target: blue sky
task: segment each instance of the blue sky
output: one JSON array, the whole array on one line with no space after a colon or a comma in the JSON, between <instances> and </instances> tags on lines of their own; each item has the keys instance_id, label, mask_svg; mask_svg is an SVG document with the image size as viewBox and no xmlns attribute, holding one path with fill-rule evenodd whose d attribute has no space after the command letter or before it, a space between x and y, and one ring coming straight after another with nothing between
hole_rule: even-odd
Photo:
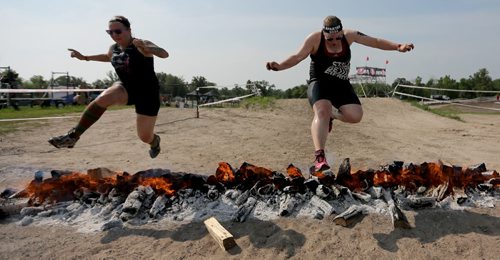
<instances>
[{"instance_id":1,"label":"blue sky","mask_svg":"<svg viewBox=\"0 0 500 260\"><path fill-rule=\"evenodd\" d=\"M364 65L384 67L387 59L387 82L392 83L395 78L402 77L412 80L419 76L425 81L447 75L457 79L467 77L485 67L493 79L500 78L499 60L500 56L500 21L497 17L500 13L500 2L496 0L431 0L409 1L383 0L374 1L364 0L354 1L318 0L302 1L288 0L267 1L261 0L244 1L228 0L143 1L133 0L112 1L82 0L68 1L0 0L0 66L10 66L26 80L35 75L41 75L48 79L53 71L67 71L73 76L84 78L89 82L106 77L106 73L113 69L109 63L85 62L70 58L66 48L74 48L86 55L105 53L113 42L105 32L108 20L114 15L124 15L131 21L133 34L137 37L150 40L169 51L171 57L165 60L155 59L156 71L168 73L182 77L189 82L193 76L203 76L221 86L231 86L251 80L265 80L283 89L306 83L308 76L309 59L286 71L272 72L265 70L265 62L273 60L280 62L298 50L307 35L321 28L323 18L328 15L335 15L342 19L344 27L361 31L366 34L400 43L413 42L416 47L414 51L404 54L379 50L356 44L352 45L351 73L355 71L355 67ZM366 63L367 55L371 59Z\"/></svg>"}]
</instances>

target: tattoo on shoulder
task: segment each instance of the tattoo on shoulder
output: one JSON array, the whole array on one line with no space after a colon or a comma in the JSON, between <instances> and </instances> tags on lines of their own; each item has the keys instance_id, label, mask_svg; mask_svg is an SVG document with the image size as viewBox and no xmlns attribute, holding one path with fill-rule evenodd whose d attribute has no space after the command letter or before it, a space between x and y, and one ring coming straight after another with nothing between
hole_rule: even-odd
<instances>
[{"instance_id":1,"label":"tattoo on shoulder","mask_svg":"<svg viewBox=\"0 0 500 260\"><path fill-rule=\"evenodd\" d=\"M367 35L359 31L357 31L357 34L361 36L367 36Z\"/></svg>"}]
</instances>

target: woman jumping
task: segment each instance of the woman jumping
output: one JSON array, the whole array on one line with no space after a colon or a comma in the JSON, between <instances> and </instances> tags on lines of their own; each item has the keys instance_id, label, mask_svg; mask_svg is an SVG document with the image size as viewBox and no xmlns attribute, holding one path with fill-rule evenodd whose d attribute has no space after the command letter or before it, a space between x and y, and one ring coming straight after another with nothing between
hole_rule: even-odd
<instances>
[{"instance_id":1,"label":"woman jumping","mask_svg":"<svg viewBox=\"0 0 500 260\"><path fill-rule=\"evenodd\" d=\"M73 148L80 136L100 118L107 108L113 105L135 105L137 130L137 134L142 141L150 145L149 156L154 159L160 152L160 136L154 133L154 128L160 105L159 85L154 68L153 55L164 59L169 56L168 52L149 41L132 37L129 19L122 16L115 16L109 22L107 32L115 43L111 46L106 54L85 56L73 49L68 49L71 53L71 57L87 61L111 62L120 80L114 83L86 107L77 125L65 135L54 137L47 141L57 148Z\"/></svg>"},{"instance_id":2,"label":"woman jumping","mask_svg":"<svg viewBox=\"0 0 500 260\"><path fill-rule=\"evenodd\" d=\"M311 132L315 150L315 171L322 171L330 168L326 160L324 151L328 133L332 130L332 120L336 119L348 123L357 123L362 119L363 111L360 102L348 78L349 74L351 54L350 45L354 42L367 46L384 50L389 50L403 52L411 51L414 47L413 43L399 44L383 39L371 37L355 30L343 29L340 19L335 16L328 16L324 19L322 30L311 33L305 40L303 45L298 52L280 63L274 61L266 63L266 69L276 71L283 70L293 67L309 56L311 57L310 70L310 77L308 91L308 98L314 112L314 116L311 126ZM331 106L336 107L334 111Z\"/></svg>"}]
</instances>

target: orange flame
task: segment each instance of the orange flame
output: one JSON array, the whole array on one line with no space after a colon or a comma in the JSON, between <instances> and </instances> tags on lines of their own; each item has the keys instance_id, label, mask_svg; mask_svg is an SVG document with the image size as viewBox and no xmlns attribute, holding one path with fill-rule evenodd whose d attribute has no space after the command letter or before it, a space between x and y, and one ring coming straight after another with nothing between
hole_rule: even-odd
<instances>
[{"instance_id":1,"label":"orange flame","mask_svg":"<svg viewBox=\"0 0 500 260\"><path fill-rule=\"evenodd\" d=\"M216 180L222 183L233 183L235 180L235 176L232 167L228 164L230 163L223 162L219 162L219 165L217 169L215 174Z\"/></svg>"},{"instance_id":2,"label":"orange flame","mask_svg":"<svg viewBox=\"0 0 500 260\"><path fill-rule=\"evenodd\" d=\"M287 173L290 178L298 178L303 177L301 170L293 165L294 164L290 164L287 168Z\"/></svg>"},{"instance_id":3,"label":"orange flame","mask_svg":"<svg viewBox=\"0 0 500 260\"><path fill-rule=\"evenodd\" d=\"M74 172L62 175L58 178L48 178L42 182L32 181L20 196L25 196L31 198L31 203L35 202L40 203L47 202L51 203L76 199L78 191L92 192L102 194L106 194L113 189L122 194L128 194L139 185L150 186L156 193L171 196L175 195L178 190L187 188L198 189L205 189L207 185L215 185L222 189L236 186L240 188L250 188L258 183L259 187L269 184L274 184L276 189L282 189L287 186L299 187L300 192L304 191L304 178L299 168L290 164L287 169L288 180L282 174L273 172L269 169L245 163L235 172L228 163L220 162L215 174L208 177L204 176L186 173L156 172L156 175L148 175L156 171L149 172L145 171L132 175L125 172L114 172L113 177L102 177ZM341 176L327 175L321 172L312 173L322 184L329 185L336 183L347 187L352 190L363 190L371 186L393 187L400 185L405 186L407 190L414 191L420 186L431 187L436 187L443 184L448 184L447 194L453 193L453 188L462 188L473 187L488 181L495 187L500 186L499 172L493 171L485 174L486 168L483 164L481 167L464 168L439 162L437 163L424 163L420 165L410 165L406 167L389 166L377 171L371 170L351 172Z\"/></svg>"},{"instance_id":4,"label":"orange flame","mask_svg":"<svg viewBox=\"0 0 500 260\"><path fill-rule=\"evenodd\" d=\"M140 185L146 186L150 186L156 192L160 194L164 194L169 197L173 196L175 194L175 190L172 189L172 184L168 179L160 177L154 177L150 178L146 178L144 179L140 182Z\"/></svg>"},{"instance_id":5,"label":"orange flame","mask_svg":"<svg viewBox=\"0 0 500 260\"><path fill-rule=\"evenodd\" d=\"M261 179L268 178L272 177L273 173L272 171L266 168L257 166L247 163L243 163L240 168L238 172L241 178L245 179L248 178L254 178Z\"/></svg>"},{"instance_id":6,"label":"orange flame","mask_svg":"<svg viewBox=\"0 0 500 260\"><path fill-rule=\"evenodd\" d=\"M41 182L32 181L25 190L28 197L37 198L41 203L47 199L51 202L55 202L74 199L75 197L73 192L79 188L84 187L90 191L101 192L109 191L108 189L116 184L116 178L109 178L95 179L88 175L76 172L64 175L58 178L50 178L40 183Z\"/></svg>"}]
</instances>

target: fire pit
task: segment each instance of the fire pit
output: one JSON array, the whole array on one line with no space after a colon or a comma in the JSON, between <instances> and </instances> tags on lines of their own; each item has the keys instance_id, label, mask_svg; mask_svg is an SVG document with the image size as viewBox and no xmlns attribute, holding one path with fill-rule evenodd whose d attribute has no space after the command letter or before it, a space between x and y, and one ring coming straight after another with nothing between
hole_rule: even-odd
<instances>
[{"instance_id":1,"label":"fire pit","mask_svg":"<svg viewBox=\"0 0 500 260\"><path fill-rule=\"evenodd\" d=\"M344 159L338 171L312 172L305 176L300 169L290 163L285 174L246 163L235 169L227 163L221 162L214 175L209 176L159 169L151 169L131 174L124 172L114 172L104 168L88 170L87 173L53 170L50 178L43 179L43 172L35 172L35 177L24 190L16 192L8 188L0 196L0 217L21 215L20 225L28 225L34 221L47 218L66 223L97 223L92 230L106 230L128 222L139 223L162 219L179 221L204 220L214 215L222 221L232 220L242 222L251 217L266 220L287 216L329 219L342 226L352 225L362 214L379 213L390 215L395 228L411 228L402 210L416 210L429 207L455 207L492 206L500 194L500 177L497 171L488 171L483 163L467 168L439 162L416 164L397 162L383 166L376 170L351 171L349 159Z\"/></svg>"}]
</instances>

